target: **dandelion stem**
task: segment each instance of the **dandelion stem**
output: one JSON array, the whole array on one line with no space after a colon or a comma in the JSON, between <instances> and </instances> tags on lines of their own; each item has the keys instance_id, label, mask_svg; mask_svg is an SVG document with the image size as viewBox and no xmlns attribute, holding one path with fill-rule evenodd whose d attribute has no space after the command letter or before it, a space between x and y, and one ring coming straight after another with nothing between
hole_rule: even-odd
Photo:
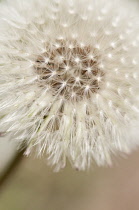
<instances>
[{"instance_id":1,"label":"dandelion stem","mask_svg":"<svg viewBox=\"0 0 139 210\"><path fill-rule=\"evenodd\" d=\"M2 187L4 184L5 184L8 179L18 166L21 161L23 157L23 155L25 151L26 147L25 149L18 151L11 161L10 162L6 169L5 169L0 177L0 191Z\"/></svg>"}]
</instances>

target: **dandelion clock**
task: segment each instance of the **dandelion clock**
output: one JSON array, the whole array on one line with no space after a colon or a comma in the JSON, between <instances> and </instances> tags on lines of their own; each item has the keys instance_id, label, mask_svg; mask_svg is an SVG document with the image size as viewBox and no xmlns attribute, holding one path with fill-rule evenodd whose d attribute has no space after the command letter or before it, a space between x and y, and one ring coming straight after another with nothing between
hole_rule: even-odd
<instances>
[{"instance_id":1,"label":"dandelion clock","mask_svg":"<svg viewBox=\"0 0 139 210\"><path fill-rule=\"evenodd\" d=\"M91 167L93 160L99 165L111 164L111 155L117 153L128 153L139 144L138 134L139 126L139 23L139 17L135 2L125 0L121 1L117 0L40 0L8 0L0 2L0 118L0 129L1 135L6 134L10 135L11 140L27 148L26 153L29 154L33 149L38 156L45 156L50 164L55 165L56 171L64 167L67 159L71 162L72 166L80 170L84 170Z\"/></svg>"}]
</instances>

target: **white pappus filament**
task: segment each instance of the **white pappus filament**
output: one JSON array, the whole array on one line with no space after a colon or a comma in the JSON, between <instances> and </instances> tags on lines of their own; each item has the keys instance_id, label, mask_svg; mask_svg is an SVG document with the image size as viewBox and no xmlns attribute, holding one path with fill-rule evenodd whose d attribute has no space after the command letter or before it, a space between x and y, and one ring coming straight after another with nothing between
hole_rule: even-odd
<instances>
[{"instance_id":1,"label":"white pappus filament","mask_svg":"<svg viewBox=\"0 0 139 210\"><path fill-rule=\"evenodd\" d=\"M55 165L55 169L58 170L66 165L66 158L70 161L73 167L83 170L90 168L93 159L99 165L111 164L111 154L119 151L128 153L138 145L139 141L137 138L139 121L139 35L138 14L135 3L128 0L108 0L104 2L103 0L57 0L29 0L22 1L18 0L7 0L0 3L0 71L1 75L0 80L0 133L10 133L12 141L17 141L21 144L25 142L28 154L34 148L38 155L46 154L51 165Z\"/></svg>"}]
</instances>

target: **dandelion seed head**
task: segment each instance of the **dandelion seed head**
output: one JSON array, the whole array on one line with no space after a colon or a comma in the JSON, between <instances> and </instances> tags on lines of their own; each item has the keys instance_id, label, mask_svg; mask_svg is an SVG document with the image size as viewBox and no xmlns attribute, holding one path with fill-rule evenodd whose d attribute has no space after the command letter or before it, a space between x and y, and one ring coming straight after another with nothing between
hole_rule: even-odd
<instances>
[{"instance_id":1,"label":"dandelion seed head","mask_svg":"<svg viewBox=\"0 0 139 210\"><path fill-rule=\"evenodd\" d=\"M0 3L1 8L0 13L0 70L1 74L0 83L0 133L10 133L12 141L18 141L19 145L25 142L28 148L26 154L29 154L34 148L38 156L45 154L48 158L51 165L55 165L56 170L58 170L66 165L66 158L70 161L73 167L83 170L91 167L91 163L95 160L98 165L102 165L111 164L111 155L117 151L128 153L139 144L137 137L139 122L139 85L138 81L139 75L139 39L138 12L136 8L136 4L127 0L109 0L105 2L102 0L95 1L89 0L74 1L70 0L33 0L27 1L14 0L12 1L8 0Z\"/></svg>"}]
</instances>

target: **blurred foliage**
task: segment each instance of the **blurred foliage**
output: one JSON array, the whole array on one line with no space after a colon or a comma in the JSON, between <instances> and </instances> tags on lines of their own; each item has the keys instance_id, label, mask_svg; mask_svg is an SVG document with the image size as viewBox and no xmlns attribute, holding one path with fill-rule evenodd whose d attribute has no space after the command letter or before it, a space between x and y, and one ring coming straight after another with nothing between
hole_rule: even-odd
<instances>
[{"instance_id":1,"label":"blurred foliage","mask_svg":"<svg viewBox=\"0 0 139 210\"><path fill-rule=\"evenodd\" d=\"M95 166L93 171L84 172L80 172L73 169L68 165L67 167L58 173L54 173L52 169L46 165L45 161L36 159L28 158L24 158L21 164L12 175L5 185L1 190L0 201L0 210L79 210L127 210L139 210L139 202L138 198L139 192L139 168L138 163L139 155L139 151L130 156L126 159L120 158L119 159L117 164L111 168L99 168Z\"/></svg>"}]
</instances>

